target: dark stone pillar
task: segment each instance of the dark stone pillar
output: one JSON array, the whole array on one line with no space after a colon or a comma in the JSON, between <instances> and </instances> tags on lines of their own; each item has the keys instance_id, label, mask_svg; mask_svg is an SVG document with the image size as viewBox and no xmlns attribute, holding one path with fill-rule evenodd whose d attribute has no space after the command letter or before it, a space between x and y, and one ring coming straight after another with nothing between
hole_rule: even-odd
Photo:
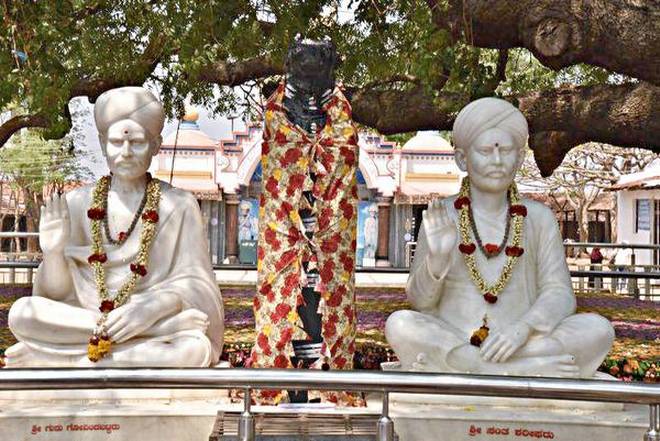
<instances>
[{"instance_id":1,"label":"dark stone pillar","mask_svg":"<svg viewBox=\"0 0 660 441\"><path fill-rule=\"evenodd\" d=\"M238 263L238 207L240 200L240 194L224 194L225 202L225 257L230 264Z\"/></svg>"},{"instance_id":2,"label":"dark stone pillar","mask_svg":"<svg viewBox=\"0 0 660 441\"><path fill-rule=\"evenodd\" d=\"M381 267L387 267L391 266L389 259L390 216L392 197L377 197L378 213L378 238L376 256L376 266Z\"/></svg>"}]
</instances>

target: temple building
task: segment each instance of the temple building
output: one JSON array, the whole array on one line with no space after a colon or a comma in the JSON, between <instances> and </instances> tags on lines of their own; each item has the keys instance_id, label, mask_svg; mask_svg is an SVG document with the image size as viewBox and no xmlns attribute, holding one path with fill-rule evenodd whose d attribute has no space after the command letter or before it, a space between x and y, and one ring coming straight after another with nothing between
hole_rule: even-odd
<instances>
[{"instance_id":1,"label":"temple building","mask_svg":"<svg viewBox=\"0 0 660 441\"><path fill-rule=\"evenodd\" d=\"M449 195L458 192L461 174L454 162L452 146L436 132L420 132L401 147L379 135L364 131L359 137L359 203L357 259L359 266L408 266L421 221L422 212L431 198ZM193 193L198 200L208 229L209 247L213 263L254 263L256 256L258 198L262 188L260 159L261 155L262 129L260 124L248 124L244 131L235 131L230 139L215 141L203 132L197 124L198 114L190 111L180 123L178 129L166 136L159 154L153 161L151 171L156 177Z\"/></svg>"},{"instance_id":2,"label":"temple building","mask_svg":"<svg viewBox=\"0 0 660 441\"><path fill-rule=\"evenodd\" d=\"M641 172L624 175L620 177L618 183L611 188L616 192L617 204L617 225L618 241L637 244L660 245L660 163L655 163ZM660 250L649 250L635 250L636 264L643 265L660 265Z\"/></svg>"}]
</instances>

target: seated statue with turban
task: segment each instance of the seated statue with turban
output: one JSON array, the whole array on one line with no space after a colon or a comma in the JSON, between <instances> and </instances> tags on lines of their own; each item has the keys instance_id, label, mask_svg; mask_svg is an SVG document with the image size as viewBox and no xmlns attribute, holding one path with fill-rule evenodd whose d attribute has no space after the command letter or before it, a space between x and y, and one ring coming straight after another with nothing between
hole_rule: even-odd
<instances>
[{"instance_id":1,"label":"seated statue with turban","mask_svg":"<svg viewBox=\"0 0 660 441\"><path fill-rule=\"evenodd\" d=\"M385 336L401 360L402 369L485 374L570 377L592 377L610 349L614 338L613 328L607 320L597 314L576 314L576 304L558 225L552 211L540 203L520 197L513 179L524 158L528 131L527 122L519 110L503 99L483 98L468 104L458 115L453 128L456 161L460 169L467 172L458 195L433 201L425 212L406 289L408 298L417 311L397 311L387 319Z\"/></svg>"},{"instance_id":2,"label":"seated statue with turban","mask_svg":"<svg viewBox=\"0 0 660 441\"><path fill-rule=\"evenodd\" d=\"M151 177L147 172L153 156L159 151L165 114L161 104L148 90L138 87L124 87L106 92L97 99L94 112L103 154L111 173L93 184L80 187L62 196L55 194L42 206L40 225L40 243L44 258L38 269L32 296L21 298L12 305L9 314L9 327L19 342L5 351L7 367L78 367L93 366L116 367L158 366L181 367L203 367L211 365L218 360L223 341L223 313L221 297L211 266L199 206L192 195Z\"/></svg>"}]
</instances>

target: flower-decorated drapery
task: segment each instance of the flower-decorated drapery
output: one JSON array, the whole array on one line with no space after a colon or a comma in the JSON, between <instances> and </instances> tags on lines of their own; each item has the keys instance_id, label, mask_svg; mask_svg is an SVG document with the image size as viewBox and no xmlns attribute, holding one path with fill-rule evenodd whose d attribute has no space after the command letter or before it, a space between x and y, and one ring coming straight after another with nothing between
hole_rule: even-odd
<instances>
[{"instance_id":1,"label":"flower-decorated drapery","mask_svg":"<svg viewBox=\"0 0 660 441\"><path fill-rule=\"evenodd\" d=\"M351 117L351 105L337 86L323 109L327 117L325 126L317 133L309 134L288 120L282 104L285 90L283 82L267 103L262 150L263 187L260 202L258 254L258 284L254 303L257 337L251 356L251 367L292 367L290 359L293 354L292 340L306 339L296 308L303 302L301 286L305 284L305 267L315 267L320 275L316 290L321 296L319 311L322 317L322 360L332 369L352 369L356 328L356 318L354 294L354 271L356 240L357 200L356 172L358 161L357 132ZM299 211L310 209L316 218L316 230L311 238L306 237ZM275 398L275 392L261 391L262 399ZM302 194L311 190L313 197L312 205ZM336 394L327 398L336 401Z\"/></svg>"}]
</instances>

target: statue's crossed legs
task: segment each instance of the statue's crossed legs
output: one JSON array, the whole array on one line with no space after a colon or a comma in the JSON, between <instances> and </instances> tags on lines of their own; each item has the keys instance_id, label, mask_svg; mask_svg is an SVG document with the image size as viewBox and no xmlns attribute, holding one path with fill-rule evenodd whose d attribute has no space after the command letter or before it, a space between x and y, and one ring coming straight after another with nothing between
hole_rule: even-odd
<instances>
[{"instance_id":1,"label":"statue's crossed legs","mask_svg":"<svg viewBox=\"0 0 660 441\"><path fill-rule=\"evenodd\" d=\"M592 377L611 347L614 337L614 331L608 320L596 314L575 314L561 321L553 331L546 335L534 333L526 343L505 362L488 362L482 359L479 349L469 343L471 333L462 332L445 321L428 314L407 310L394 312L388 319L386 325L386 338L400 359L403 370L419 370L441 372L458 372L479 374L589 378Z\"/></svg>"},{"instance_id":2,"label":"statue's crossed legs","mask_svg":"<svg viewBox=\"0 0 660 441\"><path fill-rule=\"evenodd\" d=\"M211 355L211 345L205 333L207 325L207 315L195 309L187 309L171 317L161 320L137 337L120 344L113 344L112 352L97 362L93 363L87 359L87 343L96 326L101 313L41 297L32 296L18 299L11 308L9 316L9 328L20 342L8 348L5 352L7 367L92 367L141 367L153 366L172 367L191 367L208 366Z\"/></svg>"}]
</instances>

